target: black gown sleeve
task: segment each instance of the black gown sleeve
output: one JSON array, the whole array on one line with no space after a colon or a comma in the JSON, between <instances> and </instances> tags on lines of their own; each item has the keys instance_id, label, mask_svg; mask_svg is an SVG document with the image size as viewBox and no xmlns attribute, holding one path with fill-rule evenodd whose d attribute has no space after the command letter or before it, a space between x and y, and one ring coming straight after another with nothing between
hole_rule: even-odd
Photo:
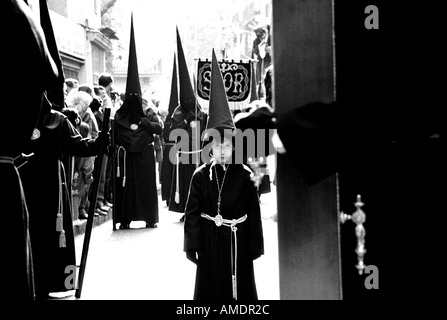
<instances>
[{"instance_id":1,"label":"black gown sleeve","mask_svg":"<svg viewBox=\"0 0 447 320\"><path fill-rule=\"evenodd\" d=\"M247 222L249 226L249 252L254 260L264 254L264 245L263 236L262 221L260 209L259 199L257 191L249 177L247 177L247 189L245 201L247 205Z\"/></svg>"},{"instance_id":2,"label":"black gown sleeve","mask_svg":"<svg viewBox=\"0 0 447 320\"><path fill-rule=\"evenodd\" d=\"M154 118L150 120L147 118L142 118L140 124L144 129L153 134L157 134L157 135L161 134L163 129L161 124L158 120L158 116L154 115Z\"/></svg>"},{"instance_id":3,"label":"black gown sleeve","mask_svg":"<svg viewBox=\"0 0 447 320\"><path fill-rule=\"evenodd\" d=\"M340 170L342 166L347 166L358 158L366 148L370 152L383 138L378 127L373 132L369 129L373 125L366 115L355 111L347 105L336 102L328 103L314 102L291 110L277 118L276 125L278 134L285 148L288 155L308 185L312 185L326 178ZM363 149L362 146L369 146Z\"/></svg>"},{"instance_id":4,"label":"black gown sleeve","mask_svg":"<svg viewBox=\"0 0 447 320\"><path fill-rule=\"evenodd\" d=\"M89 157L98 155L101 141L99 137L96 139L83 138L66 117L62 115L61 124L61 129L62 141L61 145L62 149L62 153L71 156L85 157Z\"/></svg>"},{"instance_id":5,"label":"black gown sleeve","mask_svg":"<svg viewBox=\"0 0 447 320\"><path fill-rule=\"evenodd\" d=\"M193 176L191 180L190 188L186 205L185 210L184 238L184 252L191 250L197 251L200 247L200 236L199 232L200 228L200 222L202 209L201 186L203 175L201 171L196 171Z\"/></svg>"}]
</instances>

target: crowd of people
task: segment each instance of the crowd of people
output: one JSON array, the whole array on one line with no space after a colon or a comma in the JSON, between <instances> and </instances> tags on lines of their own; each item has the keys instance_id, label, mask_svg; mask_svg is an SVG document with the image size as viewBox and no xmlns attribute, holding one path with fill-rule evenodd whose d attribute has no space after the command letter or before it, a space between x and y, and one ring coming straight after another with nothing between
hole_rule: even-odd
<instances>
[{"instance_id":1,"label":"crowd of people","mask_svg":"<svg viewBox=\"0 0 447 320\"><path fill-rule=\"evenodd\" d=\"M73 125L79 132L83 138L95 139L98 135L101 127L102 129L105 108L110 108L112 117L122 103L119 96L112 86L114 80L112 75L108 73L104 73L99 76L97 83L91 84L87 83L79 84L78 79L65 79L65 106L61 112L67 115L70 119ZM73 198L72 202L73 206L72 215L72 219L87 219L88 215L90 186L93 181L94 157L75 157L73 163L72 194ZM112 187L110 182L112 173L111 162L108 161L109 155L105 153L101 169L98 193L94 213L96 215L102 215L106 216L113 205Z\"/></svg>"}]
</instances>

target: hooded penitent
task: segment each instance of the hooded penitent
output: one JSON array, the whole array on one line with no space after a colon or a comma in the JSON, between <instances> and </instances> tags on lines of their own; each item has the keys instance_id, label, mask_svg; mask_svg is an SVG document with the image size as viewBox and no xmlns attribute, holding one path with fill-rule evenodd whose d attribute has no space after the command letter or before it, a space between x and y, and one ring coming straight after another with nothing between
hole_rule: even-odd
<instances>
[{"instance_id":1,"label":"hooded penitent","mask_svg":"<svg viewBox=\"0 0 447 320\"><path fill-rule=\"evenodd\" d=\"M175 169L175 179L172 179L173 183L171 189L169 211L183 212L185 206L189 188L190 180L196 168L200 163L200 142L201 134L205 126L206 117L196 99L186 63L179 32L177 27L176 31L177 39L177 52L179 75L179 106L173 110L172 118L172 128L184 129L188 135L188 141L184 140L176 144L177 153Z\"/></svg>"},{"instance_id":2,"label":"hooded penitent","mask_svg":"<svg viewBox=\"0 0 447 320\"><path fill-rule=\"evenodd\" d=\"M260 256L264 253L262 230L259 201L255 188L250 178L252 172L245 165L222 163L222 166L214 162L198 167L190 181L189 196L185 209L184 240L184 250L189 258L198 256L194 296L194 300L227 300L231 299L256 300L257 296L253 264L253 260ZM207 130L222 129L232 132L235 128L227 99L221 72L213 49L212 55L209 118L207 125Z\"/></svg>"},{"instance_id":3,"label":"hooded penitent","mask_svg":"<svg viewBox=\"0 0 447 320\"><path fill-rule=\"evenodd\" d=\"M154 149L155 135L162 134L162 127L156 114L151 112L149 105L152 103L149 98L144 99L148 104L147 115L143 112L143 100L138 70L133 14L131 15L131 22L128 69L124 103L116 113L115 118L115 123L117 150L116 154L117 162L117 175L115 181L115 222L120 224L120 229L129 229L131 221L146 221L146 226L154 227L158 220L158 207Z\"/></svg>"},{"instance_id":4,"label":"hooded penitent","mask_svg":"<svg viewBox=\"0 0 447 320\"><path fill-rule=\"evenodd\" d=\"M4 212L4 221L7 226L2 231L1 241L6 245L1 247L4 258L1 269L3 275L2 288L10 298L22 301L34 299L34 284L31 245L29 231L28 200L25 196L21 179L22 170L17 170L19 164L13 162L13 158L25 151L38 119L41 108L42 96L49 83L53 82L57 75L57 71L48 51L43 32L34 14L23 0L1 0L0 5L0 11L2 15L0 22L0 30L8 30L2 34L2 46L8 50L2 50L2 58L4 62L2 71L7 77L2 83L2 88L5 93L2 98L2 124L0 128L0 192L5 207ZM29 74L33 75L34 84L26 87L26 94L25 103L20 103L24 93L24 77Z\"/></svg>"},{"instance_id":5,"label":"hooded penitent","mask_svg":"<svg viewBox=\"0 0 447 320\"><path fill-rule=\"evenodd\" d=\"M117 138L119 143L125 147L129 151L135 151L144 148L144 145L138 146L133 142L138 137L138 133L144 133L140 130L137 130L140 120L144 115L142 101L141 89L139 77L134 30L133 19L133 13L131 16L131 25L130 38L129 53L127 77L125 95L125 100L123 104L117 112L115 117L118 125L126 129L127 130L120 130ZM145 143L142 140L141 143Z\"/></svg>"}]
</instances>

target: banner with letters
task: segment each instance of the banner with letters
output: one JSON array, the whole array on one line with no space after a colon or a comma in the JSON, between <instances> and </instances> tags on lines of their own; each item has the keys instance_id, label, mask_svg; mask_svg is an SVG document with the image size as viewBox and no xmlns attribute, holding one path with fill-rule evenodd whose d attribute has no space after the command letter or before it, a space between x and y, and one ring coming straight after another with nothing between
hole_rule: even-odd
<instances>
[{"instance_id":1,"label":"banner with letters","mask_svg":"<svg viewBox=\"0 0 447 320\"><path fill-rule=\"evenodd\" d=\"M250 66L250 62L236 62L232 60L226 60L218 62L222 75L227 96L229 102L241 102L247 99L250 93L251 70ZM198 63L197 82L197 92L199 97L205 100L209 100L211 77L211 61L199 59Z\"/></svg>"}]
</instances>

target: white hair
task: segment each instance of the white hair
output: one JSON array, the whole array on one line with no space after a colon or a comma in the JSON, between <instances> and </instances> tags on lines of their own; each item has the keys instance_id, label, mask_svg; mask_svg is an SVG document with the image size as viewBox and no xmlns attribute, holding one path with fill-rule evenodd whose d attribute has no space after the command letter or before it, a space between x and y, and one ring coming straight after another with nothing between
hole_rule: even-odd
<instances>
[{"instance_id":1,"label":"white hair","mask_svg":"<svg viewBox=\"0 0 447 320\"><path fill-rule=\"evenodd\" d=\"M93 99L93 97L87 93L83 91L79 91L75 93L70 97L70 101L67 103L69 107L76 108L81 115L84 114L87 109L91 103Z\"/></svg>"}]
</instances>

